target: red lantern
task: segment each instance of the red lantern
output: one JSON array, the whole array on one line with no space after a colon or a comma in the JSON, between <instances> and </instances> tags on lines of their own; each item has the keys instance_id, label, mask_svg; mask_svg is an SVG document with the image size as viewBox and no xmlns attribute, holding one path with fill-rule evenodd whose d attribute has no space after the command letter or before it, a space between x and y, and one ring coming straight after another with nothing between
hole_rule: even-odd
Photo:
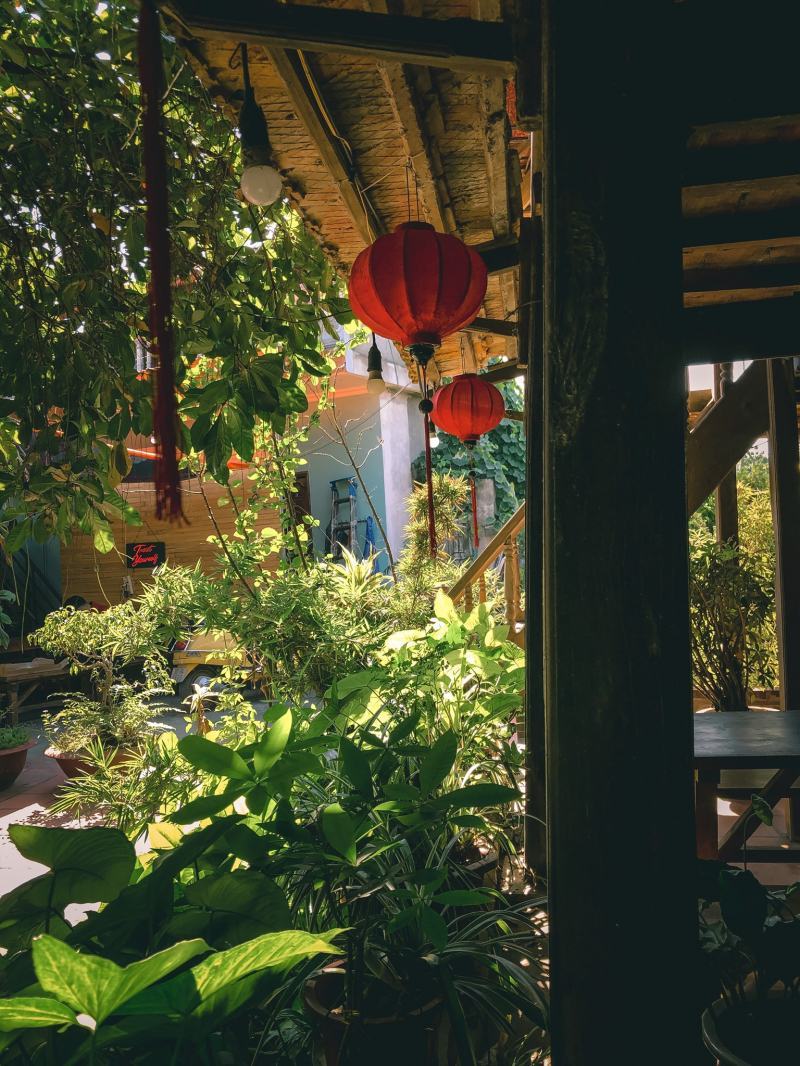
<instances>
[{"instance_id":1,"label":"red lantern","mask_svg":"<svg viewBox=\"0 0 800 1066\"><path fill-rule=\"evenodd\" d=\"M407 222L398 226L392 234L382 236L361 252L355 261L350 275L349 292L351 305L358 318L378 334L408 348L421 364L426 362L444 337L456 332L475 318L485 295L487 283L486 267L481 257L456 237L438 232L430 224L423 222Z\"/></svg>"},{"instance_id":2,"label":"red lantern","mask_svg":"<svg viewBox=\"0 0 800 1066\"><path fill-rule=\"evenodd\" d=\"M504 400L498 389L477 374L469 373L456 378L452 383L438 390L434 395L432 420L439 428L459 438L467 445L473 445L479 437L497 427L505 414Z\"/></svg>"},{"instance_id":3,"label":"red lantern","mask_svg":"<svg viewBox=\"0 0 800 1066\"><path fill-rule=\"evenodd\" d=\"M429 223L409 221L397 227L392 234L383 235L360 253L354 262L349 281L349 295L352 308L358 318L379 335L408 348L420 367L423 398L419 406L424 416L426 470L430 556L434 559L438 553L434 520L429 416L431 411L425 367L443 338L459 330L475 318L485 295L487 284L486 266L481 257L456 237L438 232Z\"/></svg>"},{"instance_id":4,"label":"red lantern","mask_svg":"<svg viewBox=\"0 0 800 1066\"><path fill-rule=\"evenodd\" d=\"M471 450L479 437L495 428L506 414L502 395L494 385L476 374L470 373L461 376L435 393L433 403L432 420L441 429L459 438ZM469 472L472 514L473 538L476 551L479 546L479 538L477 514L477 500L474 469L472 464Z\"/></svg>"}]
</instances>

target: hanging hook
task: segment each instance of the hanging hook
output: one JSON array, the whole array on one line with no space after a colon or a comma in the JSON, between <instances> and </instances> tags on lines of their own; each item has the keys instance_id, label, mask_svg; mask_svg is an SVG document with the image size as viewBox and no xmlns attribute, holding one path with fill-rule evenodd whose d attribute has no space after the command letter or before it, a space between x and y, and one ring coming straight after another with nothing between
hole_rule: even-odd
<instances>
[{"instance_id":1,"label":"hanging hook","mask_svg":"<svg viewBox=\"0 0 800 1066\"><path fill-rule=\"evenodd\" d=\"M243 47L247 47L242 42L239 42L232 51L228 61L228 67L231 69L238 69L242 64L239 54Z\"/></svg>"}]
</instances>

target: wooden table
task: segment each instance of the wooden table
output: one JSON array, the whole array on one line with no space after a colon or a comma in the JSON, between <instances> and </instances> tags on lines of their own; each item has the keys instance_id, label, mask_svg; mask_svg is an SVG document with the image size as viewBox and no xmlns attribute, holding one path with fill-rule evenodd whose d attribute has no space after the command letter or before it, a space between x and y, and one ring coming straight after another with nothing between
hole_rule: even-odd
<instances>
[{"instance_id":1,"label":"wooden table","mask_svg":"<svg viewBox=\"0 0 800 1066\"><path fill-rule=\"evenodd\" d=\"M739 861L745 841L760 824L750 805L718 844L717 793L721 770L726 769L768 769L776 771L763 788L754 791L772 807L789 793L800 774L800 711L780 712L738 712L694 714L694 765L697 771L696 794L697 846L700 858L718 858L728 861ZM748 859L759 861L781 861L773 849L748 850ZM783 861L790 861L789 855L783 855Z\"/></svg>"},{"instance_id":2,"label":"wooden table","mask_svg":"<svg viewBox=\"0 0 800 1066\"><path fill-rule=\"evenodd\" d=\"M7 703L4 714L9 719L8 724L17 725L20 713L23 709L28 710L39 709L53 705L53 701L49 700L44 703L26 704L29 698L44 680L62 677L68 673L69 665L66 659L58 662L41 657L26 661L0 664L0 696L5 696Z\"/></svg>"}]
</instances>

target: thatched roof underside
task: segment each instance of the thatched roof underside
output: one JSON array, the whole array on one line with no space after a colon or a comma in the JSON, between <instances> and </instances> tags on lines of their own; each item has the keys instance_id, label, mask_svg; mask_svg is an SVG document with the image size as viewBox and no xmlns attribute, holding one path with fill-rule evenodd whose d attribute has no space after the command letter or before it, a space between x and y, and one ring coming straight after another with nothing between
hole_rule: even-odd
<instances>
[{"instance_id":1,"label":"thatched roof underside","mask_svg":"<svg viewBox=\"0 0 800 1066\"><path fill-rule=\"evenodd\" d=\"M513 135L506 108L506 85L503 78L387 62L357 56L267 48L249 44L250 73L256 97L266 116L277 164L296 207L332 261L346 277L357 254L375 236L418 214L439 229L456 234L470 246L517 235L523 211L521 171L529 165L529 137ZM234 121L242 100L242 71L230 62L239 41L221 36L190 36L183 28L179 34L206 87ZM500 20L501 0L405 0L396 4L389 0L340 0L328 3L308 3L308 7L341 7L443 19L462 17ZM437 354L433 377L483 367L491 357L517 358L515 338L471 332L448 339ZM481 317L515 322L518 303L518 269L491 275Z\"/></svg>"}]
</instances>

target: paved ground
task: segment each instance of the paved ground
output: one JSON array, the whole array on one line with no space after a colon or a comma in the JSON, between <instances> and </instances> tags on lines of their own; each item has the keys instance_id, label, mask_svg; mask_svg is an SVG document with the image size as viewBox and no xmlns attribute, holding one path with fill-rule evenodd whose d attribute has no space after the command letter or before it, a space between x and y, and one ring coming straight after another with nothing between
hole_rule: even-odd
<instances>
[{"instance_id":1,"label":"paved ground","mask_svg":"<svg viewBox=\"0 0 800 1066\"><path fill-rule=\"evenodd\" d=\"M44 755L48 743L43 734L41 720L29 719L24 724L33 736L40 736L37 745L29 751L25 768L12 787L0 793L0 894L4 894L30 878L44 872L44 867L24 859L17 851L9 837L8 826L17 823L50 826L77 827L83 823L68 814L50 814L49 809L58 788L65 779L56 761ZM174 700L175 712L158 717L158 721L175 729L180 736L186 732L183 713L178 711L178 701Z\"/></svg>"}]
</instances>

